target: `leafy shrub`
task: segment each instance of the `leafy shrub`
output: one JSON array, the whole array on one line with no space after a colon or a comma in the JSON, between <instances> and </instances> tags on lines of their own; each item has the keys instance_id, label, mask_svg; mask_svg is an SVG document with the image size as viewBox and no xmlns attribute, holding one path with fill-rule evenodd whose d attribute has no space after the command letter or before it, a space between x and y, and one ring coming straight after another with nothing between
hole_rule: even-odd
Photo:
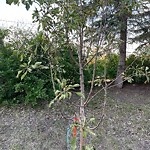
<instances>
[{"instance_id":1,"label":"leafy shrub","mask_svg":"<svg viewBox=\"0 0 150 150\"><path fill-rule=\"evenodd\" d=\"M33 70L31 74L30 72L22 81L20 78L16 78L18 71L20 71L20 66L24 63L20 61L21 51L18 50L20 49L14 49L13 45L10 43L5 46L3 45L0 46L0 103L10 104L14 103L18 103L29 104L33 105L37 104L38 100L42 100L47 99L52 96L53 96L52 85L48 78L49 76L49 72L42 69L39 73L38 71L40 70ZM32 62L34 65L34 62L38 61L39 58L34 57ZM27 59L25 56L24 58L23 58L26 63Z\"/></svg>"},{"instance_id":2,"label":"leafy shrub","mask_svg":"<svg viewBox=\"0 0 150 150\"><path fill-rule=\"evenodd\" d=\"M109 54L106 56L106 60L107 64L106 62L107 72L107 78L110 79L114 79L116 77L117 73L118 62L118 58L119 58L117 54L111 53L113 54Z\"/></svg>"},{"instance_id":3,"label":"leafy shrub","mask_svg":"<svg viewBox=\"0 0 150 150\"><path fill-rule=\"evenodd\" d=\"M133 83L144 83L149 80L150 74L150 57L145 55L146 56L137 56L133 54L128 57L126 63L128 67L129 65L129 69L126 71L126 75L129 76L131 76L133 80Z\"/></svg>"},{"instance_id":4,"label":"leafy shrub","mask_svg":"<svg viewBox=\"0 0 150 150\"><path fill-rule=\"evenodd\" d=\"M61 74L62 78L69 80L70 80L70 84L80 83L79 82L79 70L77 64L76 65L74 61L79 62L78 61L78 57L76 48L70 45L70 46L65 47L61 48L60 52L61 51L59 62L59 64L57 65L61 66L62 70ZM74 60L71 57L71 55L74 57ZM72 54L71 54L70 56L70 52L69 52L70 50Z\"/></svg>"},{"instance_id":5,"label":"leafy shrub","mask_svg":"<svg viewBox=\"0 0 150 150\"><path fill-rule=\"evenodd\" d=\"M45 87L44 87L48 81L42 76L39 79L36 74L41 75L36 72L37 73L29 74L24 80L20 81L22 80L16 78L17 73L20 67L20 61L18 57L13 51L8 48L4 48L4 47L0 49L0 79L0 103L6 102L9 103L22 103L35 105L39 99L45 99L49 96L47 96L48 93Z\"/></svg>"},{"instance_id":6,"label":"leafy shrub","mask_svg":"<svg viewBox=\"0 0 150 150\"><path fill-rule=\"evenodd\" d=\"M99 60L98 58L96 72L96 76L103 78L104 76L104 69L106 66L106 78L110 79L114 79L115 78L117 73L118 59L118 55L113 53L111 54L109 54L100 58ZM92 65L94 64L90 64L89 68L92 68Z\"/></svg>"},{"instance_id":7,"label":"leafy shrub","mask_svg":"<svg viewBox=\"0 0 150 150\"><path fill-rule=\"evenodd\" d=\"M18 93L23 93L17 96L19 97L15 97L13 100L14 103L23 102L25 104L30 104L34 106L34 105L38 104L38 101L41 100L45 100L49 97L48 96L46 92L47 91L45 87L44 86L46 82L44 81L46 80L40 79L33 74L29 74L31 75L26 76L23 81L15 85L15 92Z\"/></svg>"},{"instance_id":8,"label":"leafy shrub","mask_svg":"<svg viewBox=\"0 0 150 150\"><path fill-rule=\"evenodd\" d=\"M12 96L15 92L15 90L14 86L18 81L18 79L16 79L16 75L19 67L19 60L17 56L17 54L16 56L14 52L13 54L13 51L8 48L2 47L0 49L0 102L7 101L5 100L10 101L12 97Z\"/></svg>"}]
</instances>

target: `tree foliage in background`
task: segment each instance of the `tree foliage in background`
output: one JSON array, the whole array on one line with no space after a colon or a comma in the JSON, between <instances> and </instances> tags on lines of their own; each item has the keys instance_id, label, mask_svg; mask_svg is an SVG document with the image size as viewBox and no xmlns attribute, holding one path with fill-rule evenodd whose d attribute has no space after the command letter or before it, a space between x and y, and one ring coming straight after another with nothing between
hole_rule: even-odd
<instances>
[{"instance_id":1,"label":"tree foliage in background","mask_svg":"<svg viewBox=\"0 0 150 150\"><path fill-rule=\"evenodd\" d=\"M26 73L27 69L30 73L31 71L29 67L30 63L27 63L27 59L29 59L25 57L25 53L27 56L32 53L30 53L31 49L29 50L26 49L28 44L27 43L23 38L19 38L19 41L18 39L5 44L4 46L0 48L0 56L1 60L0 63L0 67L1 73L0 71L1 81L1 102L4 102L9 104L14 103L22 103L35 105L37 101L37 99L46 99L46 88L45 90L44 86L46 83L45 78L41 79L39 78L40 74L34 71L32 71L34 72L27 77L29 78L23 79L23 77ZM21 81L17 76L17 75L21 68L24 68L23 72L22 70L23 75ZM7 39L11 38L8 36L6 36ZM24 59L24 63L20 62ZM24 35L20 34L19 34L20 37ZM27 44L26 45L22 43L24 42ZM17 44L18 42L18 46L17 48Z\"/></svg>"},{"instance_id":2,"label":"tree foliage in background","mask_svg":"<svg viewBox=\"0 0 150 150\"><path fill-rule=\"evenodd\" d=\"M135 35L131 38L131 42L134 43L135 43L135 42L139 44L139 47L138 45L137 49L139 52L142 51L146 50L147 51L146 49L149 48L150 40L150 12L149 1L145 0L142 2L144 3L144 7L140 9L138 13L135 12L130 19L129 22L131 26L130 30L129 31Z\"/></svg>"},{"instance_id":3,"label":"tree foliage in background","mask_svg":"<svg viewBox=\"0 0 150 150\"><path fill-rule=\"evenodd\" d=\"M67 81L73 84L79 82L79 79L77 75L77 67L73 63L69 56L68 51L65 47L61 47L61 53L57 54L54 51L50 52L46 49L49 43L44 33L40 32L36 34L32 34L27 31L18 29L13 30L8 32L9 34L5 38L10 42L5 42L5 47L2 43L0 56L1 60L0 62L1 74L1 101L13 103L22 103L36 105L39 100L45 100L52 99L54 95L54 92L52 84L51 75L53 75L56 79L57 77L71 79ZM77 55L75 52L75 47L72 47L74 55L77 57ZM51 74L51 66L52 68L53 74ZM49 64L51 60L51 65ZM5 37L0 36L3 38Z\"/></svg>"},{"instance_id":4,"label":"tree foliage in background","mask_svg":"<svg viewBox=\"0 0 150 150\"><path fill-rule=\"evenodd\" d=\"M115 41L118 43L118 47L115 48L118 49L119 53L118 69L116 83L119 88L123 87L123 71L124 73L126 67L125 63L126 59L126 47L128 40L127 36L131 36L129 34L131 34L136 33L136 35L134 39L133 37L133 42L138 41L142 43L149 40L149 34L148 30L149 22L149 9L150 9L148 4L149 2L147 0L141 1L142 0L125 1L124 0L120 1L116 0L110 1L109 0L105 2L105 7L108 8L106 12L102 14L102 18L97 15L99 13L100 9L99 9L102 2L102 1L96 2L98 1L94 1L97 7L96 6L97 14L93 16L97 18L94 21L94 25L97 29L100 29L103 23L106 22L107 26L107 31L103 34L107 37L108 32L109 33L113 33L112 35L117 39L119 39ZM141 46L146 44L142 44L139 48L139 51L141 51ZM94 33L99 32L99 30L98 30ZM140 33L140 32L142 33L138 35L137 33ZM106 41L109 37L105 39ZM131 32L127 33L127 31Z\"/></svg>"},{"instance_id":5,"label":"tree foliage in background","mask_svg":"<svg viewBox=\"0 0 150 150\"><path fill-rule=\"evenodd\" d=\"M1 41L0 50L0 102L4 101L5 100L12 101L12 98L15 92L15 90L14 85L15 85L17 81L16 80L16 76L19 66L19 60L16 54L12 51L10 47L8 47L4 46L4 44L3 40L6 35L4 35L5 30L0 30L0 37Z\"/></svg>"}]
</instances>

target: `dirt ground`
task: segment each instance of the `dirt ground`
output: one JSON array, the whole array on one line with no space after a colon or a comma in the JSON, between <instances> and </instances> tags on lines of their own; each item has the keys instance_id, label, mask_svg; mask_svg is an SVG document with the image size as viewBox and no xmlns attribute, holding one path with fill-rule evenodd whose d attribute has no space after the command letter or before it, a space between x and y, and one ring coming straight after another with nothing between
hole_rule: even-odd
<instances>
[{"instance_id":1,"label":"dirt ground","mask_svg":"<svg viewBox=\"0 0 150 150\"><path fill-rule=\"evenodd\" d=\"M138 105L146 104L150 104L150 84L128 84L126 83L122 89L113 88L109 90L111 98L121 102L130 103Z\"/></svg>"},{"instance_id":2,"label":"dirt ground","mask_svg":"<svg viewBox=\"0 0 150 150\"><path fill-rule=\"evenodd\" d=\"M125 84L124 88L122 89L113 88L109 89L108 94L107 102L105 110L105 117L99 127L95 130L96 136L89 135L87 142L90 145L94 145L96 150L150 150L150 84L144 85ZM0 107L0 150L68 150L66 140L66 132L70 122L62 117L61 112L66 116L71 117L74 112L78 110L75 105L69 105L71 100L71 103L78 103L77 97L73 97L70 101L66 101L62 104L57 104L55 109L49 109L47 103L43 102L44 104L35 108L22 106L4 107ZM102 112L103 106L103 93L104 92L100 93L91 101L86 109L87 121L92 117L96 118L96 122L93 124L97 124L98 120L101 119ZM96 88L95 92L100 89Z\"/></svg>"}]
</instances>

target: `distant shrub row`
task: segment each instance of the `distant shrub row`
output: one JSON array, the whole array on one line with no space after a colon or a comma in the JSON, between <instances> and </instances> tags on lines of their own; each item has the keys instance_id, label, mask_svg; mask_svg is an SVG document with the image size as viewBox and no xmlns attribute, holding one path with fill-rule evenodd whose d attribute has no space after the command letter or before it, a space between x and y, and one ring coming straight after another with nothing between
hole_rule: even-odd
<instances>
[{"instance_id":1,"label":"distant shrub row","mask_svg":"<svg viewBox=\"0 0 150 150\"><path fill-rule=\"evenodd\" d=\"M79 73L78 66L74 61L78 61L77 48L72 45L67 45L63 44L57 49L49 47L49 43L42 33L40 33L35 36L26 35L5 45L4 44L3 40L5 36L2 31L0 33L0 103L7 104L27 104L36 105L39 101L50 100L54 98L54 87L52 80L52 76L55 83L55 87L59 89L59 86L56 79L67 79L68 84L74 84L79 83ZM125 73L125 78L135 83L144 83L149 80L150 72L150 57L145 55L141 56L130 55L126 61L127 69ZM106 78L111 80L115 79L117 73L118 59L118 54L108 54L97 59L96 66L96 79L98 82L102 80L106 73ZM93 60L84 69L85 85L88 89L92 77L93 65ZM75 58L73 61L70 55L70 49L72 53L71 55Z\"/></svg>"},{"instance_id":2,"label":"distant shrub row","mask_svg":"<svg viewBox=\"0 0 150 150\"><path fill-rule=\"evenodd\" d=\"M11 50L4 47L0 49L0 103L16 103L14 104L20 103L36 105L38 101L49 100L54 96L51 80L46 76L49 76L49 70L41 70L43 71L36 70L29 74L22 80L18 78L16 78L17 73L19 70L21 63L16 53L15 53ZM150 61L149 57L142 57L142 58L134 55L130 55L127 59L126 63L128 68L126 72L126 76L132 77L132 82L137 83L143 83L148 79L145 75L145 71L149 71ZM97 63L96 76L100 78L104 78L104 67L106 67L107 73L107 78L109 79L113 79L116 77L118 60L118 55L116 54L110 54L102 58L98 59ZM63 69L66 71L63 73L63 77L70 80L73 83L78 83L79 79L77 67L75 67L68 56L68 54L64 54L65 56L63 60ZM85 70L85 81L88 88L88 82L90 79L92 72L92 68L93 64L89 64L87 68Z\"/></svg>"}]
</instances>

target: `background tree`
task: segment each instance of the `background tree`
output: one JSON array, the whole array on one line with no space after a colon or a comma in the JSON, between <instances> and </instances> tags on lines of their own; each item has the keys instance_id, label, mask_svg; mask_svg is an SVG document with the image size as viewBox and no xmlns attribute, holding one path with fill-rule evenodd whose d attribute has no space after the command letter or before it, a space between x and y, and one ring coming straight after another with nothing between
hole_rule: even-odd
<instances>
[{"instance_id":1,"label":"background tree","mask_svg":"<svg viewBox=\"0 0 150 150\"><path fill-rule=\"evenodd\" d=\"M140 45L137 48L139 52L143 50L144 50L144 46L146 49L147 47L150 43L150 12L149 1L145 1L147 0L143 1L143 5L141 5L141 7L138 13L136 11L129 20L129 25L131 26L129 30L133 35L133 37L131 37L131 43L137 43Z\"/></svg>"},{"instance_id":2,"label":"background tree","mask_svg":"<svg viewBox=\"0 0 150 150\"><path fill-rule=\"evenodd\" d=\"M109 1L105 2L105 8L107 8L107 11L104 13L102 18L97 15L95 15L96 19L94 20L94 24L97 28L101 28L103 22L107 21L107 28L106 33L103 34L107 37L108 32L109 33L112 33L114 36L116 40L114 40L113 44L118 43L118 49L116 46L115 48L119 50L119 58L117 75L116 80L115 82L118 87L121 88L123 87L123 83L124 79L123 74L126 68L125 62L126 60L126 46L129 40L128 39L129 34L127 33L131 28L131 31L133 26L134 30L137 26L136 22L138 21L135 19L131 19L136 13L137 17L138 15L141 10L144 11L146 10L148 1L136 1L138 0L130 1L119 1L115 0L113 1ZM101 0L100 2L94 1L94 3L97 3L97 12L100 10L99 7L101 4ZM143 23L141 24L145 25L147 24L142 21ZM105 39L107 42L107 38Z\"/></svg>"}]
</instances>

